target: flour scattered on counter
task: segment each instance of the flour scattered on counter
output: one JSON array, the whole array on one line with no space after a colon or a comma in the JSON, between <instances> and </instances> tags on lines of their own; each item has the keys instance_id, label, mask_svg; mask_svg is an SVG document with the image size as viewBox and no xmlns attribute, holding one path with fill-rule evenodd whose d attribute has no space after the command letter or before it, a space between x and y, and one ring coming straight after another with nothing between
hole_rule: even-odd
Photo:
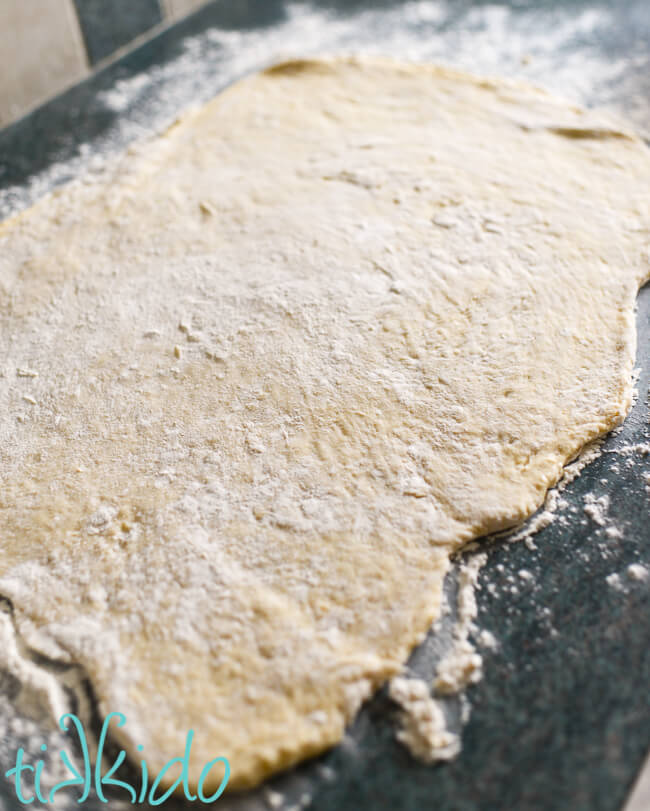
<instances>
[{"instance_id":1,"label":"flour scattered on counter","mask_svg":"<svg viewBox=\"0 0 650 811\"><path fill-rule=\"evenodd\" d=\"M428 685L422 679L411 679L403 677L395 677L389 684L389 695L402 709L401 728L396 734L397 739L407 747L413 756L427 763L453 759L460 751L460 739L458 735L449 731L441 705L430 694Z\"/></svg>"},{"instance_id":2,"label":"flour scattered on counter","mask_svg":"<svg viewBox=\"0 0 650 811\"><path fill-rule=\"evenodd\" d=\"M456 605L456 618L452 633L451 648L443 657L438 665L433 683L433 696L430 685L422 678L408 678L401 676L392 679L389 685L389 696L402 708L401 726L396 735L397 739L407 747L413 756L427 763L453 759L461 750L460 733L450 729L445 716L444 699L460 694L460 728L470 719L471 707L467 698L462 692L467 686L479 682L483 673L483 659L470 640L470 634L474 634L481 646L495 650L498 646L496 638L488 631L479 631L474 622L478 611L475 591L479 588L478 575L488 556L484 553L473 554L459 566Z\"/></svg>"},{"instance_id":3,"label":"flour scattered on counter","mask_svg":"<svg viewBox=\"0 0 650 811\"><path fill-rule=\"evenodd\" d=\"M633 456L638 454L643 457L650 455L650 442L643 443L639 443L626 445L605 449L605 452L612 453L625 457Z\"/></svg>"},{"instance_id":4,"label":"flour scattered on counter","mask_svg":"<svg viewBox=\"0 0 650 811\"><path fill-rule=\"evenodd\" d=\"M609 586L613 589L617 591L624 591L625 589L624 585L619 574L617 573L612 573L606 577L606 581Z\"/></svg>"},{"instance_id":5,"label":"flour scattered on counter","mask_svg":"<svg viewBox=\"0 0 650 811\"><path fill-rule=\"evenodd\" d=\"M454 650L440 664L434 683L434 687L437 693L443 694L453 694L468 685L478 682L482 675L482 658L468 639L457 640Z\"/></svg>"},{"instance_id":6,"label":"flour scattered on counter","mask_svg":"<svg viewBox=\"0 0 650 811\"><path fill-rule=\"evenodd\" d=\"M585 514L595 523L602 528L606 525L607 517L607 512L610 501L608 496L604 495L597 498L591 493L587 493L584 498L585 505L583 509Z\"/></svg>"},{"instance_id":7,"label":"flour scattered on counter","mask_svg":"<svg viewBox=\"0 0 650 811\"><path fill-rule=\"evenodd\" d=\"M637 581L641 581L646 582L650 577L650 573L646 567L640 564L630 564L627 569L627 574L629 578Z\"/></svg>"},{"instance_id":8,"label":"flour scattered on counter","mask_svg":"<svg viewBox=\"0 0 650 811\"><path fill-rule=\"evenodd\" d=\"M472 556L460 569L458 587L458 619L454 631L454 640L452 649L439 664L434 682L435 691L444 695L457 693L468 685L478 682L482 676L482 658L469 639L470 632L477 630L474 622L478 611L475 591L478 587L478 573L487 560L487 555L483 553Z\"/></svg>"},{"instance_id":9,"label":"flour scattered on counter","mask_svg":"<svg viewBox=\"0 0 650 811\"><path fill-rule=\"evenodd\" d=\"M642 564L635 563L630 565L625 569L625 581L620 573L612 573L606 577L607 584L613 589L620 592L627 593L629 589L629 581L641 582L647 582L650 578L650 571Z\"/></svg>"},{"instance_id":10,"label":"flour scattered on counter","mask_svg":"<svg viewBox=\"0 0 650 811\"><path fill-rule=\"evenodd\" d=\"M486 629L482 629L476 637L478 644L483 648L494 651L498 649L499 645L498 641L492 632Z\"/></svg>"},{"instance_id":11,"label":"flour scattered on counter","mask_svg":"<svg viewBox=\"0 0 650 811\"><path fill-rule=\"evenodd\" d=\"M284 799L283 795L267 787L263 790L263 794L266 801L268 805L271 809L278 809L282 806Z\"/></svg>"}]
</instances>

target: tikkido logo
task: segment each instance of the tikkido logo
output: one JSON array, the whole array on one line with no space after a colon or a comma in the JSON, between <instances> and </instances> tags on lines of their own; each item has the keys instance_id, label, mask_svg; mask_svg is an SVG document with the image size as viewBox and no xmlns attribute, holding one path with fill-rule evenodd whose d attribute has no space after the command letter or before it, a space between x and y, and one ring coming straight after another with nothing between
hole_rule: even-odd
<instances>
[{"instance_id":1,"label":"tikkido logo","mask_svg":"<svg viewBox=\"0 0 650 811\"><path fill-rule=\"evenodd\" d=\"M42 804L53 803L58 791L80 787L81 793L76 802L82 803L87 800L93 787L100 802L109 803L103 791L109 787L119 788L127 792L133 805L147 802L151 806L159 806L167 800L182 786L185 797L190 803L198 800L205 804L212 804L221 796L227 785L230 777L230 766L226 757L218 757L205 764L201 771L196 788L196 795L191 792L189 782L189 763L194 733L192 729L187 733L184 757L175 757L163 766L151 783L146 761L140 760L140 783L137 787L114 777L117 770L126 759L126 752L121 750L107 773L102 773L102 763L108 730L112 718L116 718L118 728L126 725L126 718L122 713L113 712L106 717L100 733L95 764L91 763L85 731L82 723L74 714L68 713L59 718L59 726L63 732L76 731L83 760L83 769L77 770L64 750L59 753L62 763L73 777L57 784L44 796L41 780L45 761L39 760L35 767L25 762L25 753L22 747L17 753L15 766L4 773L6 778L13 779L16 795L20 803L28 805L37 800ZM205 797L204 784L213 769L219 765L223 767L225 773L215 793ZM181 767L181 773L173 783L168 785L164 793L157 796L166 775L178 763ZM25 796L30 790L23 785L23 777L27 772L32 776L32 795ZM48 748L44 743L40 750L45 752ZM142 752L144 747L138 746L138 751Z\"/></svg>"}]
</instances>

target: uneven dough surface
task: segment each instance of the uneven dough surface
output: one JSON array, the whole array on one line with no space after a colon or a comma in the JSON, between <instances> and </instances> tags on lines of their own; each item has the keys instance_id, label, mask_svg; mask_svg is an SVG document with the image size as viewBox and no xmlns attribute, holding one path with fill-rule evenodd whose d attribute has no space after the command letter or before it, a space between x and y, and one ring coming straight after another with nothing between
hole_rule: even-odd
<instances>
[{"instance_id":1,"label":"uneven dough surface","mask_svg":"<svg viewBox=\"0 0 650 811\"><path fill-rule=\"evenodd\" d=\"M119 740L135 757L140 743L152 771L183 751L187 729L194 728L193 780L207 760L226 755L232 767L231 787L244 787L338 741L361 701L399 668L438 612L449 554L471 538L520 522L537 508L564 465L587 442L620 422L628 408L635 339L633 313L636 290L649 275L650 159L645 145L610 122L522 84L473 78L450 70L373 60L342 59L288 63L237 84L101 174L72 183L0 227L0 593L12 600L18 630L30 648L85 668L103 713L119 710L129 718Z\"/></svg>"}]
</instances>

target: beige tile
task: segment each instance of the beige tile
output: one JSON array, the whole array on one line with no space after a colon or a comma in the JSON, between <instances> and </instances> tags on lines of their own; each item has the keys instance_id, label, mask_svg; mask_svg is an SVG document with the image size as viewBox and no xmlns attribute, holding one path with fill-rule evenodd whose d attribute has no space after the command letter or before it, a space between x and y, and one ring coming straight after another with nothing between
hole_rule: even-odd
<instances>
[{"instance_id":1,"label":"beige tile","mask_svg":"<svg viewBox=\"0 0 650 811\"><path fill-rule=\"evenodd\" d=\"M164 10L167 16L172 19L178 19L183 17L202 6L207 4L208 0L163 0Z\"/></svg>"},{"instance_id":2,"label":"beige tile","mask_svg":"<svg viewBox=\"0 0 650 811\"><path fill-rule=\"evenodd\" d=\"M624 811L648 811L650 808L650 754L649 754L644 767L641 772L634 787L628 802L625 806Z\"/></svg>"},{"instance_id":3,"label":"beige tile","mask_svg":"<svg viewBox=\"0 0 650 811\"><path fill-rule=\"evenodd\" d=\"M83 77L88 71L86 54L73 5L71 0L0 0L0 127L19 117L33 107Z\"/></svg>"}]
</instances>

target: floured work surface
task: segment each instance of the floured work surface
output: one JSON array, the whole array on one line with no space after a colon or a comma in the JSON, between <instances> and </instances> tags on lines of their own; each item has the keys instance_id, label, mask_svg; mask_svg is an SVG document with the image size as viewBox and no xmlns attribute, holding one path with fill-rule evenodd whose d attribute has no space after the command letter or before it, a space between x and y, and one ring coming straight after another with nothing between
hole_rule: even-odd
<instances>
[{"instance_id":1,"label":"floured work surface","mask_svg":"<svg viewBox=\"0 0 650 811\"><path fill-rule=\"evenodd\" d=\"M396 671L437 614L449 553L471 538L519 522L537 507L569 457L622 419L630 402L635 294L649 273L650 161L646 146L611 123L521 84L471 78L453 71L376 60L290 63L236 85L155 140L138 147L99 180L75 182L2 227L0 259L3 346L0 592L12 601L20 635L33 650L83 666L105 713L117 709L130 719L119 735L132 755L141 743L152 770L182 751L187 729L195 731L195 767L224 754L232 766L231 787L244 787L337 741L364 697Z\"/></svg>"}]
</instances>

